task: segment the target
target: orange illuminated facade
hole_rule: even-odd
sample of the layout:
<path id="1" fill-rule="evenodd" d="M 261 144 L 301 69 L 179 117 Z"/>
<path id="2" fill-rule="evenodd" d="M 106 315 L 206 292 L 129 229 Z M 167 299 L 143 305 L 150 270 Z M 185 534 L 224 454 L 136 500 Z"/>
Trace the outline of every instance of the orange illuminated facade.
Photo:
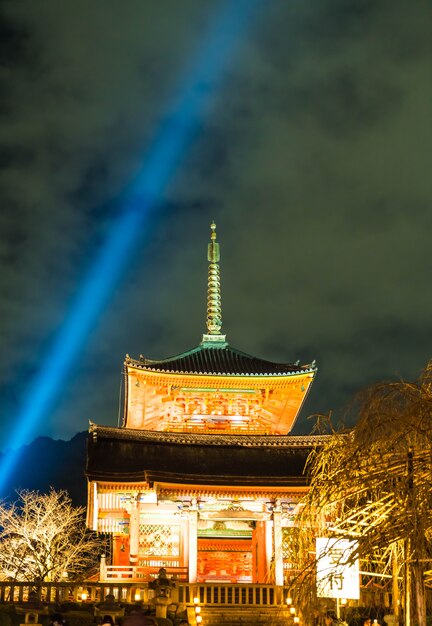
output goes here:
<path id="1" fill-rule="evenodd" d="M 146 580 L 162 567 L 179 578 L 193 582 L 230 582 L 283 584 L 289 576 L 291 565 L 284 556 L 284 548 L 295 521 L 299 500 L 308 488 L 303 468 L 310 450 L 321 442 L 321 436 L 295 436 L 290 433 L 316 374 L 315 364 L 275 363 L 254 357 L 231 347 L 222 332 L 219 266 L 219 245 L 213 223 L 208 253 L 209 268 L 207 312 L 207 331 L 198 347 L 166 360 L 134 359 L 127 356 L 125 362 L 125 402 L 122 428 L 91 425 L 87 451 L 88 503 L 88 525 L 95 530 L 113 534 L 112 562 L 101 565 L 101 578 L 105 580 L 120 578 Z"/>

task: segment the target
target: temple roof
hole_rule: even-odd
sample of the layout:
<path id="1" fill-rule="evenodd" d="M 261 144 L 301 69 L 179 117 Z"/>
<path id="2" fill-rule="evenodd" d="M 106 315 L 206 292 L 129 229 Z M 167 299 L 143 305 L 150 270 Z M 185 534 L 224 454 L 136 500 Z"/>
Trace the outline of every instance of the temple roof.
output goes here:
<path id="1" fill-rule="evenodd" d="M 325 441 L 326 436 L 296 436 L 218 435 L 171 433 L 104 427 L 91 425 L 88 442 L 86 474 L 90 480 L 125 482 L 140 480 L 150 482 L 154 481 L 208 485 L 307 485 L 307 478 L 304 473 L 306 460 L 311 450 Z"/>
<path id="2" fill-rule="evenodd" d="M 222 315 L 220 269 L 220 248 L 216 238 L 216 225 L 212 223 L 208 254 L 207 313 L 206 322 L 207 330 L 198 346 L 174 356 L 156 360 L 141 356 L 137 359 L 126 355 L 124 367 L 125 385 L 123 426 L 127 428 L 163 431 L 193 431 L 197 432 L 218 430 L 262 433 L 285 434 L 291 430 L 313 382 L 317 369 L 314 362 L 300 365 L 300 361 L 279 363 L 257 357 L 232 347 L 226 340 L 226 335 L 222 333 Z"/>
<path id="3" fill-rule="evenodd" d="M 225 342 L 221 342 L 212 344 L 203 342 L 198 347 L 178 355 L 162 360 L 152 360 L 141 357 L 137 360 L 126 357 L 126 363 L 144 370 L 149 370 L 157 372 L 210 375 L 251 376 L 287 376 L 316 371 L 315 363 L 303 365 L 288 363 L 276 363 L 255 357 L 231 347 Z"/>

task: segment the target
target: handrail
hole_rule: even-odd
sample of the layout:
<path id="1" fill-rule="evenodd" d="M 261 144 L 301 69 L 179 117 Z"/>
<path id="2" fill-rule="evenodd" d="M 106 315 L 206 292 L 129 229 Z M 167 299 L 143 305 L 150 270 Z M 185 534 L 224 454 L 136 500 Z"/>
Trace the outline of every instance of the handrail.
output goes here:
<path id="1" fill-rule="evenodd" d="M 123 604 L 136 604 L 136 595 L 139 594 L 142 601 L 147 602 L 152 594 L 148 582 L 142 580 L 137 582 L 120 578 L 115 580 L 96 582 L 91 581 L 81 582 L 22 582 L 0 581 L 0 603 L 23 604 L 33 609 L 32 603 L 28 601 L 30 592 L 36 591 L 42 608 L 51 604 L 64 604 L 72 602 L 79 603 L 84 607 L 102 602 L 108 594 L 112 594 L 117 602 Z M 211 606 L 277 606 L 283 602 L 283 588 L 274 585 L 262 584 L 193 583 L 186 583 L 178 581 L 175 586 L 176 601 L 190 607 L 194 602 L 194 598 L 199 598 L 200 604 Z M 85 599 L 81 599 L 84 593 Z"/>
<path id="2" fill-rule="evenodd" d="M 123 580 L 129 579 L 132 583 L 134 581 L 139 582 L 152 580 L 157 577 L 160 568 L 163 567 L 168 575 L 179 581 L 188 582 L 188 567 L 181 567 L 177 565 L 169 565 L 164 561 L 155 559 L 149 561 L 147 565 L 131 566 L 133 565 L 118 566 L 106 565 L 101 571 L 100 577 L 101 581 L 112 581 L 120 579 Z"/>

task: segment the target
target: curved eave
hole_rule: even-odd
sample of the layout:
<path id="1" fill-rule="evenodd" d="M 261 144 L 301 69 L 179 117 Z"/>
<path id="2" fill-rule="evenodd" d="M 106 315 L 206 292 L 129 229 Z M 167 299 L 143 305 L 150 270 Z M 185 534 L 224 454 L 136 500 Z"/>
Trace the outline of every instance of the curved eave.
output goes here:
<path id="1" fill-rule="evenodd" d="M 150 367 L 144 363 L 137 360 L 127 359 L 126 365 L 144 372 L 171 375 L 176 375 L 213 376 L 234 377 L 238 378 L 247 377 L 257 378 L 255 377 L 272 378 L 291 377 L 311 373 L 317 373 L 317 367 L 307 366 L 290 371 L 276 372 L 239 372 L 229 371 L 225 372 L 215 369 L 202 370 L 172 369 L 154 366 Z"/>
<path id="2" fill-rule="evenodd" d="M 95 442 L 99 439 L 152 442 L 169 443 L 179 445 L 212 446 L 268 447 L 311 448 L 321 445 L 329 439 L 330 435 L 262 435 L 183 433 L 168 432 L 114 427 L 91 424 L 89 434 Z"/>
<path id="3" fill-rule="evenodd" d="M 231 382 L 233 387 L 267 387 L 278 386 L 285 382 L 289 384 L 304 377 L 310 378 L 314 378 L 317 371 L 316 367 L 285 373 L 253 373 L 255 374 L 226 373 L 215 371 L 202 372 L 200 371 L 177 371 L 157 369 L 151 369 L 141 365 L 138 361 L 128 360 L 125 363 L 127 373 L 135 372 L 139 377 L 139 375 L 150 380 L 161 381 L 171 381 L 173 385 L 178 381 L 190 381 L 192 386 L 198 386 L 204 382 L 209 387 L 219 387 L 221 381 L 225 381 L 227 384 Z"/>
<path id="4" fill-rule="evenodd" d="M 307 477 L 303 474 L 297 476 L 288 474 L 285 476 L 266 475 L 262 476 L 256 474 L 246 475 L 238 475 L 226 474 L 222 475 L 206 474 L 198 474 L 176 473 L 150 470 L 145 472 L 145 476 L 146 482 L 150 485 L 158 484 L 165 488 L 167 484 L 174 485 L 179 485 L 192 486 L 203 489 L 203 487 L 229 486 L 236 485 L 240 487 L 258 488 L 267 487 L 303 487 L 307 485 Z"/>

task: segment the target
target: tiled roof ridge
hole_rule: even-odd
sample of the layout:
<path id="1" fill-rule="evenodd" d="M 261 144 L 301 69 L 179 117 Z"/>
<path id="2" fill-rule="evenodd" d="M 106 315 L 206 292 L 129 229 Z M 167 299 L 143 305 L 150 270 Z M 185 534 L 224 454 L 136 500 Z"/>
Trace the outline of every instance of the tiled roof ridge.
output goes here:
<path id="1" fill-rule="evenodd" d="M 151 359 L 144 357 L 140 354 L 140 359 L 137 361 L 146 365 L 151 365 L 162 364 L 166 363 L 190 356 L 205 349 L 212 349 L 219 350 L 228 348 L 231 352 L 241 353 L 227 344 L 219 344 L 215 343 L 215 345 L 208 345 L 204 346 L 201 344 L 189 350 L 179 354 L 168 357 L 164 359 Z M 248 356 L 250 358 L 254 358 L 245 353 L 244 352 L 244 356 Z"/>
<path id="2" fill-rule="evenodd" d="M 178 433 L 120 428 L 91 424 L 89 431 L 96 439 L 97 437 L 127 440 L 135 440 L 154 441 L 164 443 L 170 443 L 204 445 L 232 445 L 250 447 L 276 447 L 280 446 L 301 447 L 318 445 L 327 441 L 330 435 L 244 435 L 232 434 L 228 435 L 195 433 Z"/>

